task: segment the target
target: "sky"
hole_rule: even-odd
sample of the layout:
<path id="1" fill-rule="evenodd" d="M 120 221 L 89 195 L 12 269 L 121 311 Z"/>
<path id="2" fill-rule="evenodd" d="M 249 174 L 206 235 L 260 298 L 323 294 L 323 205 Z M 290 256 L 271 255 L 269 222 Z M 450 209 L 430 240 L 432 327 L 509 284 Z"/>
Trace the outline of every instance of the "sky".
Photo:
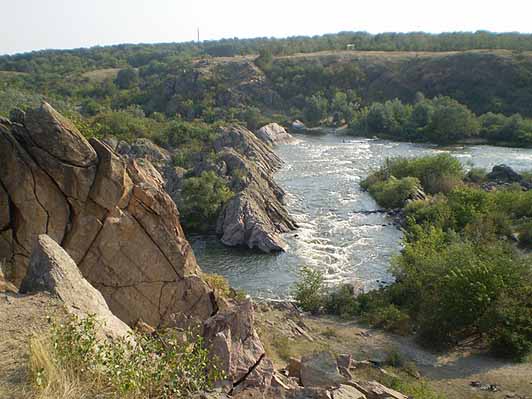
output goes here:
<path id="1" fill-rule="evenodd" d="M 0 28 L 0 54 L 10 54 L 50 48 L 61 49 L 127 43 L 177 42 L 195 40 L 199 26 L 201 40 L 210 40 L 222 38 L 279 37 L 333 33 L 341 31 L 396 32 L 422 31 L 436 33 L 442 32 L 487 30 L 497 32 L 518 31 L 532 33 L 532 0 L 320 0 L 261 0 L 145 0 L 0 0 L 1 19 Z"/>

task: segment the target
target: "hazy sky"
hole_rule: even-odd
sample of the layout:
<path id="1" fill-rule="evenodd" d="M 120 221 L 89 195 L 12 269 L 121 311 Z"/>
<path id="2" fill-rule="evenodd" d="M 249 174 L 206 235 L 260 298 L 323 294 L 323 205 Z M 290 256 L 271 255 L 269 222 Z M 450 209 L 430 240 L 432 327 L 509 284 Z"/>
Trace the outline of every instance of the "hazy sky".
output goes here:
<path id="1" fill-rule="evenodd" d="M 488 30 L 500 32 L 507 31 L 532 32 L 532 0 L 323 0 L 317 1 L 305 0 L 149 0 L 0 0 L 2 14 L 0 26 L 0 54 L 21 52 L 46 48 L 71 48 L 122 43 L 139 43 L 187 41 L 196 39 L 196 27 L 200 27 L 201 40 L 235 37 L 309 35 L 338 32 L 343 30 L 366 31 L 374 33 L 392 31 L 424 31 L 431 32 Z"/>

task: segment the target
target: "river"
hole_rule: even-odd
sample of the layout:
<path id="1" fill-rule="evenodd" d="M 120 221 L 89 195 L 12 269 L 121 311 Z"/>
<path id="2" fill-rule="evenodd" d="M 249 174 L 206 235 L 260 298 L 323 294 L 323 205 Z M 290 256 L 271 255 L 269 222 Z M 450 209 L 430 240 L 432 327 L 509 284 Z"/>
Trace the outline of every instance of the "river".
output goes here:
<path id="1" fill-rule="evenodd" d="M 296 135 L 297 143 L 278 146 L 276 151 L 286 164 L 275 176 L 275 180 L 287 192 L 286 199 L 287 208 L 300 226 L 299 230 L 283 235 L 289 247 L 285 253 L 269 255 L 225 247 L 214 237 L 192 237 L 191 241 L 199 264 L 204 271 L 224 275 L 234 287 L 243 290 L 255 297 L 272 298 L 283 298 L 289 295 L 300 268 L 306 266 L 322 270 L 328 283 L 332 285 L 347 282 L 358 284 L 368 289 L 390 282 L 392 278 L 388 271 L 391 257 L 400 251 L 401 233 L 386 214 L 380 213 L 368 214 L 364 212 L 380 209 L 374 200 L 359 187 L 359 183 L 372 170 L 378 168 L 386 157 L 403 156 L 411 157 L 444 152 L 449 152 L 468 167 L 472 165 L 489 169 L 495 165 L 504 163 L 517 170 L 532 170 L 532 149 L 523 149 L 487 146 L 463 146 L 444 149 L 426 145 L 378 140 L 343 137 L 330 134 L 321 136 Z"/>

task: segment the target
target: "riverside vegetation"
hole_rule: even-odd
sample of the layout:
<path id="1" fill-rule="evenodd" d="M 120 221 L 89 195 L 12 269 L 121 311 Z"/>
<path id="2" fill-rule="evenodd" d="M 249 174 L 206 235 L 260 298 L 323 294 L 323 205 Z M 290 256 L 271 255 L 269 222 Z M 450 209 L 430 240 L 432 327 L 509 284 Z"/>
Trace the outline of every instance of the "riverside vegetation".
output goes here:
<path id="1" fill-rule="evenodd" d="M 421 341 L 436 347 L 453 345 L 468 337 L 475 336 L 486 343 L 495 355 L 520 360 L 525 359 L 532 349 L 532 259 L 525 249 L 529 248 L 532 223 L 532 191 L 524 191 L 518 184 L 501 187 L 493 191 L 486 191 L 479 185 L 485 178 L 485 172 L 474 169 L 466 173 L 458 160 L 446 154 L 412 159 L 398 158 L 389 160 L 362 183 L 384 208 L 401 207 L 404 214 L 404 249 L 393 260 L 391 270 L 396 282 L 384 288 L 355 296 L 350 285 L 328 291 L 319 272 L 304 268 L 302 279 L 296 286 L 295 298 L 304 310 L 316 312 L 321 310 L 347 318 L 358 317 L 377 327 L 403 334 L 415 333 Z M 426 199 L 408 200 L 420 188 L 428 194 Z"/>

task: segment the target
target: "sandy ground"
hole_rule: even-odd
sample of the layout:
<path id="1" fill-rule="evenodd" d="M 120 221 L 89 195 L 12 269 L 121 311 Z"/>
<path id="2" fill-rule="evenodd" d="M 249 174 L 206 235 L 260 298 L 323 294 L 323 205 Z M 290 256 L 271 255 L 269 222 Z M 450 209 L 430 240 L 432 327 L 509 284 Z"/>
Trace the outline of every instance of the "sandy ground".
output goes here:
<path id="1" fill-rule="evenodd" d="M 346 322 L 330 317 L 314 317 L 306 315 L 299 315 L 295 312 L 271 308 L 271 306 L 258 305 L 256 316 L 259 332 L 277 368 L 286 366 L 286 358 L 290 356 L 298 357 L 313 350 L 330 350 L 336 353 L 351 353 L 354 359 L 384 361 L 390 353 L 399 353 L 404 362 L 413 362 L 424 380 L 436 391 L 444 394 L 448 399 L 483 398 L 501 399 L 506 398 L 532 398 L 532 363 L 513 363 L 500 361 L 484 354 L 479 350 L 474 350 L 466 346 L 447 353 L 431 353 L 416 344 L 411 337 L 403 337 L 372 329 L 355 322 Z M 498 392 L 487 391 L 470 386 L 472 381 L 478 381 L 484 388 L 491 384 L 497 386 Z M 293 324 L 299 324 L 308 334 L 312 340 L 294 331 Z"/>

